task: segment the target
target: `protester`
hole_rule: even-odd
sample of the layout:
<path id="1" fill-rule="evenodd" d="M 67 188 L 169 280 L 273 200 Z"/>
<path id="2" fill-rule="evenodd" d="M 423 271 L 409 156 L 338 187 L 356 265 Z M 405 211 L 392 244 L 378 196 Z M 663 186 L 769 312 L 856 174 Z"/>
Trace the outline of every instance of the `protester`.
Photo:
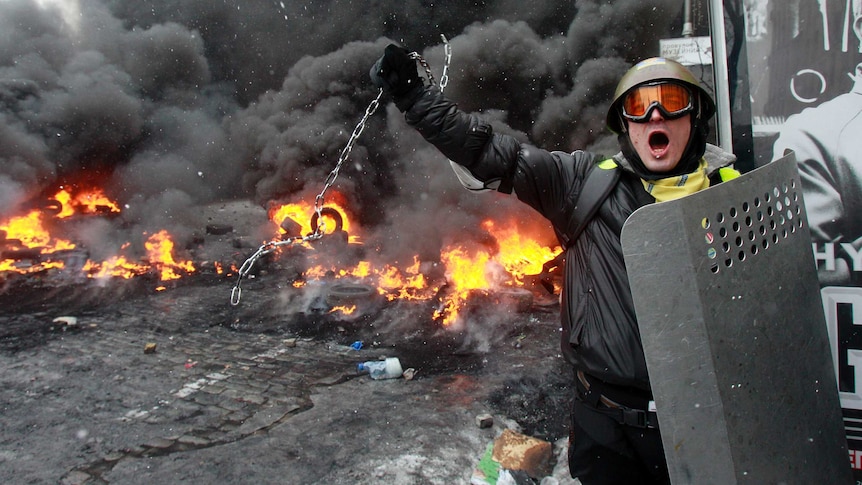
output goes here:
<path id="1" fill-rule="evenodd" d="M 606 118 L 608 128 L 618 135 L 621 152 L 609 157 L 584 151 L 568 153 L 543 150 L 493 132 L 490 124 L 477 116 L 462 112 L 437 90 L 424 85 L 409 51 L 392 43 L 370 71 L 372 82 L 389 94 L 408 122 L 464 172 L 484 187 L 515 195 L 550 221 L 565 249 L 565 265 L 561 298 L 562 352 L 574 369 L 573 386 L 575 390 L 569 451 L 570 473 L 585 485 L 670 483 L 655 413 L 650 410 L 651 391 L 620 241 L 622 225 L 633 211 L 647 204 L 675 199 L 709 187 L 730 171 L 735 156 L 707 143 L 708 122 L 715 112 L 715 104 L 687 68 L 668 59 L 650 58 L 635 65 L 620 81 Z M 594 217 L 587 222 L 579 238 L 573 235 L 574 207 L 592 170 L 616 170 L 620 176 Z"/>

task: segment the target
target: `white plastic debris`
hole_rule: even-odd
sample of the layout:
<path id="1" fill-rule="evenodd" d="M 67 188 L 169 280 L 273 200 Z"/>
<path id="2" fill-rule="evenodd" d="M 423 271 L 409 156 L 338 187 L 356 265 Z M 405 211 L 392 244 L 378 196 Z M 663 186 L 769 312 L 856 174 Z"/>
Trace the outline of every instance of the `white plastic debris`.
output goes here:
<path id="1" fill-rule="evenodd" d="M 76 326 L 77 324 L 77 318 L 74 316 L 61 316 L 54 319 L 52 323 L 61 323 L 68 326 Z"/>

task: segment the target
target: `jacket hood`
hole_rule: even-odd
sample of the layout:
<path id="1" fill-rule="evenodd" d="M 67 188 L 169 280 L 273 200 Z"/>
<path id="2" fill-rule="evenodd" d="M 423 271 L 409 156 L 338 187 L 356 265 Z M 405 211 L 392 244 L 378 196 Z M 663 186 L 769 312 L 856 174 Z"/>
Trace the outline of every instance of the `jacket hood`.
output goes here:
<path id="1" fill-rule="evenodd" d="M 707 142 L 703 157 L 707 162 L 707 174 L 711 175 L 720 168 L 731 165 L 736 161 L 737 157 L 733 154 Z M 624 170 L 633 174 L 638 175 L 631 164 L 622 151 L 613 156 L 614 161 Z"/>

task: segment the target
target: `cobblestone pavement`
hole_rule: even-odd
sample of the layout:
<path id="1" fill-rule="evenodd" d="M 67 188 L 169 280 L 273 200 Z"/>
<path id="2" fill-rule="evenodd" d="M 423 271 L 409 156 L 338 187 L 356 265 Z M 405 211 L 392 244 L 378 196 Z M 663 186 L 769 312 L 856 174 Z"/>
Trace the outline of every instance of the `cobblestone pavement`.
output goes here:
<path id="1" fill-rule="evenodd" d="M 81 305 L 79 298 L 49 299 L 27 308 L 0 313 L 3 346 L 0 350 L 0 399 L 3 433 L 0 439 L 0 482 L 5 483 L 448 483 L 466 483 L 486 444 L 505 426 L 526 425 L 547 438 L 564 437 L 566 371 L 556 351 L 558 335 L 555 312 L 538 311 L 497 321 L 489 332 L 428 332 L 415 326 L 416 314 L 384 305 L 353 321 L 338 321 L 329 316 L 292 315 L 283 311 L 284 291 L 272 282 L 260 281 L 239 310 L 228 305 L 229 285 L 193 285 L 137 296 L 104 294 Z M 374 381 L 355 372 L 356 362 L 392 355 L 419 372 L 414 380 Z M 487 411 L 498 417 L 493 428 L 479 429 L 474 417 Z M 355 338 L 368 343 L 358 352 L 347 345 Z M 54 319 L 74 315 L 74 324 Z"/>

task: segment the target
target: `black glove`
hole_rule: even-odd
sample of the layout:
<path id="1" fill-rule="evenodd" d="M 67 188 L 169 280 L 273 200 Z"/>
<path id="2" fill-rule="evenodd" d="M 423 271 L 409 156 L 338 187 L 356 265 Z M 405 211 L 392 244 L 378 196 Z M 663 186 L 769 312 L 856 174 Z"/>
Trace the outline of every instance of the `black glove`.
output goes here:
<path id="1" fill-rule="evenodd" d="M 407 110 L 422 93 L 424 87 L 421 79 L 418 74 L 415 60 L 409 57 L 410 51 L 391 43 L 385 50 L 384 54 L 372 67 L 369 73 L 372 83 L 392 96 L 397 107 L 403 112 Z"/>

